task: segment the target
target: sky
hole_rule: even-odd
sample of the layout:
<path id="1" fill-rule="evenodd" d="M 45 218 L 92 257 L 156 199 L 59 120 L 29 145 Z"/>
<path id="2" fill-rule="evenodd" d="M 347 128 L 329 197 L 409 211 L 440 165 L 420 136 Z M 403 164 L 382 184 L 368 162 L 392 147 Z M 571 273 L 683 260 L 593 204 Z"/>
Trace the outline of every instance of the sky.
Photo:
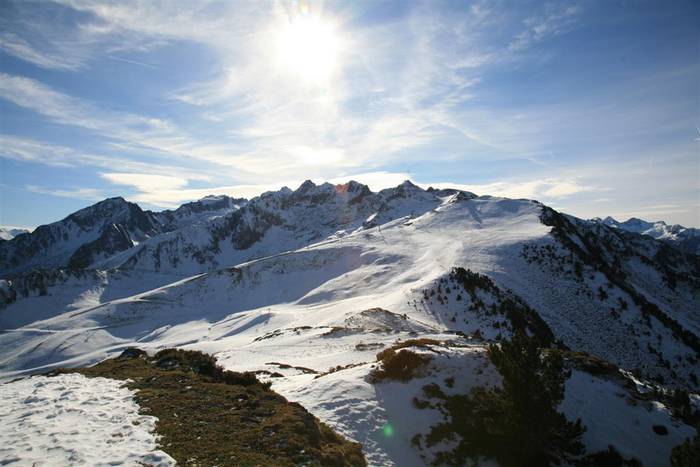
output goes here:
<path id="1" fill-rule="evenodd" d="M 148 209 L 163 210 L 213 193 L 249 197 L 284 186 L 294 188 L 307 179 L 337 183 L 355 178 L 375 190 L 395 186 L 407 178 L 424 187 L 456 186 L 480 194 L 537 199 L 559 210 L 584 218 L 612 216 L 624 220 L 632 216 L 700 227 L 700 2 L 675 0 L 505 1 L 343 1 L 337 2 L 121 0 L 117 2 L 0 0 L 0 225 L 32 227 L 58 220 L 74 211 L 107 197 L 122 196 Z"/>

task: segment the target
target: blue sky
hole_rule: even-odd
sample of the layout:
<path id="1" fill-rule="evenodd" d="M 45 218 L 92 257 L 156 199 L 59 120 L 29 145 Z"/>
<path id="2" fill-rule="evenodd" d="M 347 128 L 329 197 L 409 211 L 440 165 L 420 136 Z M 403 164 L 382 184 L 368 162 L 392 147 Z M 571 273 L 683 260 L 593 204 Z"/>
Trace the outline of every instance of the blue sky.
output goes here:
<path id="1" fill-rule="evenodd" d="M 121 195 L 151 209 L 169 208 L 211 193 L 250 196 L 286 185 L 293 188 L 303 180 L 364 181 L 374 189 L 393 186 L 408 178 L 425 186 L 459 185 L 480 194 L 533 198 L 576 216 L 642 217 L 700 227 L 699 84 L 700 3 L 696 1 L 584 1 L 580 2 L 436 1 L 253 2 L 153 1 L 86 2 L 79 0 L 0 2 L 0 225 L 31 226 L 51 222 L 104 197 Z"/>

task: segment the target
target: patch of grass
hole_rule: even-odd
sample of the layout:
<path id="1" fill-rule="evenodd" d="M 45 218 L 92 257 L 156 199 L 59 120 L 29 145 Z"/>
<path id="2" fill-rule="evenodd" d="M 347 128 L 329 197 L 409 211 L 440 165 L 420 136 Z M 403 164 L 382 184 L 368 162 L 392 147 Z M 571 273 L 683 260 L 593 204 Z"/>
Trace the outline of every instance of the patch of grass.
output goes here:
<path id="1" fill-rule="evenodd" d="M 396 351 L 384 351 L 380 353 L 381 357 L 377 356 L 382 365 L 380 368 L 373 370 L 370 374 L 370 382 L 375 383 L 387 380 L 392 380 L 405 382 L 411 380 L 416 374 L 418 369 L 424 366 L 431 360 L 430 356 L 417 353 L 406 349 Z"/>
<path id="2" fill-rule="evenodd" d="M 267 465 L 284 466 L 305 465 L 328 466 L 366 466 L 360 444 L 348 441 L 318 420 L 299 404 L 290 402 L 259 381 L 253 373 L 239 373 L 224 370 L 216 364 L 213 357 L 200 352 L 167 349 L 150 358 L 142 350 L 130 349 L 121 356 L 88 368 L 58 370 L 63 373 L 76 372 L 89 377 L 104 377 L 128 380 L 127 386 L 136 391 L 136 401 L 144 414 L 157 417 L 156 431 L 161 437 L 160 442 L 163 450 L 172 456 L 180 465 L 197 466 L 252 466 Z"/>

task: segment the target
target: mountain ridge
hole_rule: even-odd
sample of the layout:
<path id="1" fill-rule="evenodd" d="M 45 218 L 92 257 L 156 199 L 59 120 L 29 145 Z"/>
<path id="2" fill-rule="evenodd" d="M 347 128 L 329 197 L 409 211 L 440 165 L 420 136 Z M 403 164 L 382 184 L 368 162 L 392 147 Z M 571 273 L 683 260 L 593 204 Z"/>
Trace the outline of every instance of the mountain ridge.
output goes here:
<path id="1" fill-rule="evenodd" d="M 424 190 L 410 182 L 375 193 L 359 183 L 317 185 L 310 181 L 297 188 L 264 193 L 223 214 L 216 208 L 185 226 L 151 236 L 124 250 L 131 232 L 105 220 L 104 237 L 95 251 L 117 253 L 96 261 L 92 247 L 85 247 L 91 262 L 88 268 L 34 270 L 0 282 L 0 380 L 57 368 L 95 364 L 133 345 L 152 353 L 167 347 L 207 351 L 227 370 L 254 372 L 281 394 L 303 406 L 348 438 L 361 442 L 370 465 L 422 465 L 431 455 L 412 439 L 442 419 L 436 413 L 413 406 L 425 385 L 437 385 L 446 393 L 499 384 L 500 379 L 488 359 L 488 348 L 511 339 L 517 332 L 529 334 L 550 352 L 563 352 L 569 361 L 584 361 L 569 374 L 564 405 L 568 415 L 582 416 L 592 431 L 584 441 L 591 452 L 613 445 L 628 459 L 640 450 L 657 464 L 668 458 L 671 440 L 677 444 L 691 429 L 688 421 L 673 421 L 669 413 L 673 390 L 700 402 L 697 369 L 699 358 L 700 259 L 654 238 L 563 214 L 536 201 L 483 196 L 457 190 Z M 383 364 L 377 351 L 398 348 L 403 359 L 415 353 L 416 371 L 400 381 L 374 379 Z M 608 413 L 627 414 L 616 431 L 598 424 Z M 662 439 L 647 424 L 652 422 L 666 426 L 670 436 Z M 381 434 L 389 422 L 398 426 L 393 442 Z M 596 391 L 597 406 L 585 405 L 586 391 Z M 640 443 L 625 442 L 631 432 Z M 634 410 L 624 401 L 637 400 Z"/>
<path id="2" fill-rule="evenodd" d="M 664 241 L 676 247 L 693 254 L 700 255 L 700 229 L 674 224 L 670 225 L 663 221 L 656 221 L 652 222 L 633 217 L 623 222 L 618 221 L 610 216 L 603 219 L 599 218 L 590 219 L 591 221 L 604 224 L 605 225 L 630 232 L 649 236 L 658 240 Z"/>

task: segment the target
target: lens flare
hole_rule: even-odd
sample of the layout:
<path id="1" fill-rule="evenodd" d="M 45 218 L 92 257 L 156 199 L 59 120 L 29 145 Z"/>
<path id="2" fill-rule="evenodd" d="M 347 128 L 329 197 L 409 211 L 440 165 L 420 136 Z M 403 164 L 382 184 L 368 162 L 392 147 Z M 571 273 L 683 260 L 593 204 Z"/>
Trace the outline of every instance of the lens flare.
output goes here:
<path id="1" fill-rule="evenodd" d="M 392 437 L 394 433 L 394 429 L 392 425 L 388 422 L 382 427 L 383 434 L 386 438 L 390 438 Z"/>

